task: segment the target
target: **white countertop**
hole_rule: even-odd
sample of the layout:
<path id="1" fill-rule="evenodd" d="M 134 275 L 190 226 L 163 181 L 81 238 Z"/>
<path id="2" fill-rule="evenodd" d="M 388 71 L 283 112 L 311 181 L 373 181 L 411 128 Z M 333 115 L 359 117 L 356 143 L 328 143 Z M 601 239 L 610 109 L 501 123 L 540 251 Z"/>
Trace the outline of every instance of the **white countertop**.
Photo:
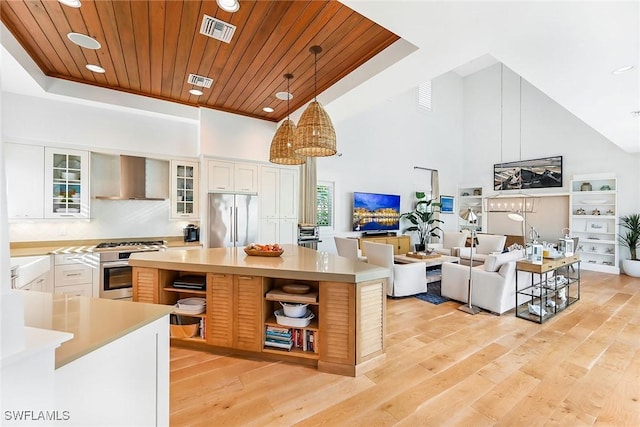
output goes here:
<path id="1" fill-rule="evenodd" d="M 161 305 L 122 301 L 29 291 L 16 291 L 23 295 L 25 306 L 25 326 L 72 333 L 74 337 L 56 349 L 55 364 L 56 368 L 63 366 L 117 339 L 170 313 L 174 307 Z"/>

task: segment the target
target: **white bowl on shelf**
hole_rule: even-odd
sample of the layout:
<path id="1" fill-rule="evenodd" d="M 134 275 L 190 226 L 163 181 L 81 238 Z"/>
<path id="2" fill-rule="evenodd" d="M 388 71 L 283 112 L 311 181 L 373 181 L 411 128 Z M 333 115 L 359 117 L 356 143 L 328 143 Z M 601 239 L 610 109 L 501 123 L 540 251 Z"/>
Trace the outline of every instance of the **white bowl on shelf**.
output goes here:
<path id="1" fill-rule="evenodd" d="M 61 175 L 62 179 L 71 180 L 77 180 L 78 178 L 78 173 L 76 172 L 62 172 Z"/>
<path id="2" fill-rule="evenodd" d="M 187 312 L 191 314 L 200 314 L 204 312 L 206 304 L 206 299 L 202 298 L 194 297 L 190 297 L 192 298 L 179 299 L 176 305 L 176 309 L 182 312 Z"/>

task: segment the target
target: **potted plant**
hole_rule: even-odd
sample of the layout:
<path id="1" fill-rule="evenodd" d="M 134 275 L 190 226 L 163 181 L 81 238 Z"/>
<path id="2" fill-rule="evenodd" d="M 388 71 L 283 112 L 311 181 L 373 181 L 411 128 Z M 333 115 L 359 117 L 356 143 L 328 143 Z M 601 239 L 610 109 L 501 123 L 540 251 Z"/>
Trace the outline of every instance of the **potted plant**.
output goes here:
<path id="1" fill-rule="evenodd" d="M 630 259 L 626 259 L 622 261 L 623 269 L 625 274 L 635 277 L 640 277 L 640 260 L 637 256 L 637 249 L 640 244 L 640 214 L 631 214 L 620 217 L 620 224 L 624 231 L 624 232 L 618 235 L 620 243 L 629 249 L 630 253 Z"/>
<path id="2" fill-rule="evenodd" d="M 419 243 L 415 245 L 416 252 L 424 252 L 431 237 L 438 237 L 437 231 L 441 231 L 437 223 L 444 223 L 435 217 L 435 213 L 434 208 L 441 204 L 430 199 L 428 201 L 424 192 L 416 192 L 415 195 L 417 199 L 416 205 L 414 211 L 403 213 L 400 217 L 409 221 L 412 225 L 406 228 L 403 232 L 417 232 Z"/>

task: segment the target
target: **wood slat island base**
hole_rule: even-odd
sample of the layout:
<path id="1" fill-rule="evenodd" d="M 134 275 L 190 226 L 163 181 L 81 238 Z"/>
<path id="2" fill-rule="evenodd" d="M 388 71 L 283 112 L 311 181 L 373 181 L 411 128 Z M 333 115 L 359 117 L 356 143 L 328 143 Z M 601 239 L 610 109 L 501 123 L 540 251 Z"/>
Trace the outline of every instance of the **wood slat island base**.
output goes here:
<path id="1" fill-rule="evenodd" d="M 284 254 L 279 257 L 246 256 L 242 248 L 225 248 L 138 253 L 132 254 L 129 262 L 133 267 L 133 283 L 134 301 L 173 305 L 181 298 L 194 297 L 206 298 L 206 313 L 196 316 L 181 316 L 181 318 L 199 317 L 200 327 L 197 336 L 190 338 L 172 338 L 172 344 L 209 350 L 218 353 L 278 360 L 316 366 L 319 371 L 355 377 L 365 371 L 370 361 L 384 354 L 387 269 L 293 245 L 284 245 Z M 283 286 L 296 283 L 309 286 L 307 314 L 312 313 L 313 317 L 308 325 L 284 326 L 277 323 L 274 311 L 282 309 L 281 302 L 297 302 L 301 296 L 292 293 L 289 300 L 281 290 Z M 173 288 L 175 279 L 188 275 L 202 276 L 206 283 L 206 292 Z M 288 329 L 294 343 L 292 350 L 267 346 L 266 342 L 275 330 L 285 334 L 276 343 L 288 342 L 284 329 Z"/>

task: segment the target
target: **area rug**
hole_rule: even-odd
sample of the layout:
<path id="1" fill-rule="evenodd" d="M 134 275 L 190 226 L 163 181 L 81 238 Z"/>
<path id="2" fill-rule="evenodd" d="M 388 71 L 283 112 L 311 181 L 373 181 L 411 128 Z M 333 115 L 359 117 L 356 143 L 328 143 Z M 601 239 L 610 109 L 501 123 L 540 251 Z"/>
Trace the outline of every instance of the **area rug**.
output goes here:
<path id="1" fill-rule="evenodd" d="M 417 294 L 412 296 L 419 299 L 433 304 L 438 305 L 445 302 L 450 300 L 448 298 L 441 296 L 441 281 L 428 283 L 427 288 L 428 288 L 427 292 Z"/>

